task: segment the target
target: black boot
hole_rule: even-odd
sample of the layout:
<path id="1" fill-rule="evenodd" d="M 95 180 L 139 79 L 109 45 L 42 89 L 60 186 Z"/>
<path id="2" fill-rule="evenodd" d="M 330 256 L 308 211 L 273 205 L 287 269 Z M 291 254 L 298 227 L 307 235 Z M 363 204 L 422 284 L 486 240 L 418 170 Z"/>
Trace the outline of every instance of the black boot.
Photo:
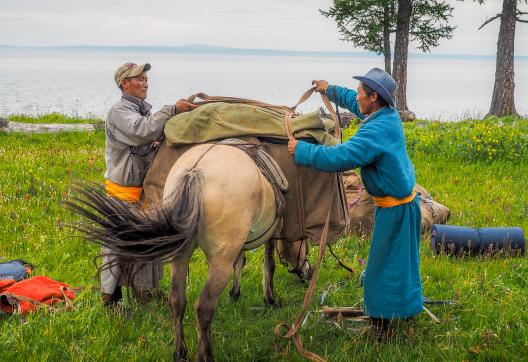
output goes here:
<path id="1" fill-rule="evenodd" d="M 101 293 L 102 297 L 101 296 L 103 306 L 108 307 L 115 305 L 122 300 L 122 290 L 121 286 L 117 286 L 112 294 Z"/>
<path id="2" fill-rule="evenodd" d="M 382 318 L 376 318 L 370 317 L 370 328 L 372 335 L 380 341 L 384 341 L 389 339 L 394 336 L 394 330 L 390 326 L 390 320 Z"/>

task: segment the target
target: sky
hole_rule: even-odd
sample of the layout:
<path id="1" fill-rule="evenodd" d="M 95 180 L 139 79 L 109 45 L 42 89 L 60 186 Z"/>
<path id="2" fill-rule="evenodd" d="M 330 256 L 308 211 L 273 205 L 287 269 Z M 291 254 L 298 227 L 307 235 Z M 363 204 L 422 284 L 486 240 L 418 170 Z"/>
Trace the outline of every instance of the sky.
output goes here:
<path id="1" fill-rule="evenodd" d="M 22 46 L 107 45 L 178 46 L 193 44 L 201 44 L 240 48 L 256 48 L 319 51 L 362 51 L 341 40 L 334 20 L 325 18 L 317 9 L 329 9 L 332 0 L 195 0 L 191 1 L 157 0 L 114 0 L 110 1 L 96 0 L 85 1 L 75 0 L 0 0 L 0 21 L 2 28 L 0 35 L 0 44 Z M 456 9 L 451 23 L 457 27 L 452 40 L 442 40 L 439 46 L 433 50 L 433 54 L 468 54 L 495 55 L 499 24 L 498 19 L 481 30 L 477 29 L 486 19 L 500 12 L 502 1 L 490 0 L 484 5 L 478 5 L 470 1 L 449 0 Z M 515 55 L 528 56 L 528 24 L 517 22 Z M 524 4 L 520 8 L 528 12 L 528 5 Z M 412 43 L 410 52 L 418 52 Z"/>

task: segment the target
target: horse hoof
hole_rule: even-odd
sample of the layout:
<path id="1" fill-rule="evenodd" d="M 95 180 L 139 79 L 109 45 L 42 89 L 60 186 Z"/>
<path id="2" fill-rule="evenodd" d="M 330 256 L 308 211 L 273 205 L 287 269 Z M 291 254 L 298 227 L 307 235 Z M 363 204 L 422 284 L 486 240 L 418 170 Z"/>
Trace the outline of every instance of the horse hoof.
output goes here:
<path id="1" fill-rule="evenodd" d="M 173 361 L 175 362 L 186 361 L 184 362 L 189 361 L 189 360 L 187 356 L 187 352 L 186 348 L 182 348 L 179 352 L 179 353 L 174 352 L 173 355 Z"/>
<path id="2" fill-rule="evenodd" d="M 264 301 L 266 306 L 270 308 L 277 309 L 283 308 L 282 307 L 282 305 L 273 298 L 266 299 L 265 297 Z"/>
<path id="3" fill-rule="evenodd" d="M 229 293 L 232 300 L 233 301 L 235 302 L 239 300 L 240 294 L 240 290 L 236 291 L 236 292 L 232 290 L 231 289 Z"/>
<path id="4" fill-rule="evenodd" d="M 175 353 L 174 355 L 173 353 L 173 361 L 176 362 L 186 362 L 188 361 L 187 357 L 184 357 L 180 355 Z"/>

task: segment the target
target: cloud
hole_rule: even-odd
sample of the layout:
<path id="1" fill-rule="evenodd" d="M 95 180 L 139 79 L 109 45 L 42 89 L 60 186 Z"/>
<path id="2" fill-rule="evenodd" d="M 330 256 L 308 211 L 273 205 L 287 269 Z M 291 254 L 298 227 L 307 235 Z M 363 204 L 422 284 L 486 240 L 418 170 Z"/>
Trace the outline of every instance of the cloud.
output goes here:
<path id="1" fill-rule="evenodd" d="M 303 50 L 328 50 L 347 51 L 362 50 L 340 40 L 334 21 L 320 15 L 318 9 L 328 9 L 332 0 L 269 0 L 265 1 L 245 0 L 196 0 L 189 2 L 158 0 L 143 1 L 137 0 L 115 0 L 110 2 L 101 0 L 82 1 L 76 0 L 3 0 L 1 20 L 4 29 L 11 29 L 0 33 L 0 44 L 33 46 L 38 45 L 50 46 L 59 45 L 168 45 L 203 44 L 247 48 L 269 48 Z M 499 22 L 492 23 L 482 30 L 477 30 L 480 24 L 488 17 L 500 12 L 500 2 L 489 2 L 481 6 L 469 1 L 463 3 L 456 1 L 453 23 L 457 26 L 453 40 L 442 40 L 440 46 L 432 51 L 441 53 L 495 54 Z M 528 24 L 517 23 L 516 44 L 516 55 L 528 55 Z"/>

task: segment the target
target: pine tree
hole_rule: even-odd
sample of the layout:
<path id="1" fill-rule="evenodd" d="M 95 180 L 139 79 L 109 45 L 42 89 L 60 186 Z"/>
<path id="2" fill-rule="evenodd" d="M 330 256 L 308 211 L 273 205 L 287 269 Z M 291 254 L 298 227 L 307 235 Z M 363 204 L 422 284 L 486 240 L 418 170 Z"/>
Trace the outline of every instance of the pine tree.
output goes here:
<path id="1" fill-rule="evenodd" d="M 408 112 L 406 96 L 408 46 L 409 41 L 416 41 L 420 50 L 427 53 L 434 47 L 438 46 L 440 39 L 450 39 L 455 28 L 449 25 L 449 20 L 452 16 L 453 8 L 447 1 L 441 0 L 334 0 L 332 6 L 327 11 L 319 10 L 323 15 L 335 19 L 343 40 L 348 41 L 359 47 L 380 54 L 384 54 L 385 70 L 394 77 L 398 84 L 397 95 L 397 108 L 403 112 Z M 393 68 L 391 72 L 391 36 L 395 32 Z"/>
<path id="2" fill-rule="evenodd" d="M 522 2 L 528 3 L 528 0 L 503 0 L 502 12 L 488 19 L 478 28 L 481 29 L 488 24 L 497 19 L 501 19 L 497 45 L 497 49 L 495 79 L 494 87 L 490 109 L 486 117 L 493 116 L 497 116 L 518 115 L 515 107 L 514 94 L 515 87 L 514 68 L 514 46 L 516 22 L 528 23 L 528 19 L 522 19 L 522 15 L 528 15 L 528 12 L 523 12 L 518 9 L 518 4 Z M 482 4 L 485 0 L 478 0 Z"/>

